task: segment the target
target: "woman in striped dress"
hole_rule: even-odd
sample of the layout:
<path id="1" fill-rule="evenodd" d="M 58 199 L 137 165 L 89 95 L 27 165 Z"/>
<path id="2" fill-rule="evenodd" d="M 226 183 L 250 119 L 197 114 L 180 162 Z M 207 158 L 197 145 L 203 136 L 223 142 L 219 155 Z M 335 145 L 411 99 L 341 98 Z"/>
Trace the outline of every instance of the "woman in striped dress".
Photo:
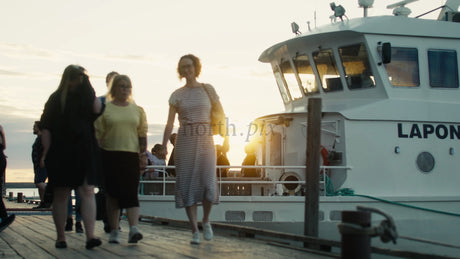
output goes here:
<path id="1" fill-rule="evenodd" d="M 176 208 L 185 208 L 192 228 L 192 244 L 200 244 L 200 237 L 197 220 L 197 205 L 203 205 L 203 216 L 202 220 L 205 240 L 211 240 L 213 236 L 212 228 L 209 219 L 212 204 L 218 204 L 217 178 L 215 173 L 216 167 L 216 154 L 210 122 L 211 102 L 204 88 L 204 84 L 198 82 L 197 78 L 202 70 L 200 60 L 195 56 L 190 54 L 182 57 L 179 61 L 177 70 L 180 79 L 185 78 L 186 82 L 184 86 L 173 92 L 169 100 L 169 112 L 163 138 L 163 145 L 166 146 L 172 131 L 176 114 L 177 112 L 180 125 L 176 142 L 174 158 L 176 169 L 176 175 L 175 196 Z M 206 85 L 210 94 L 218 98 L 213 87 Z"/>

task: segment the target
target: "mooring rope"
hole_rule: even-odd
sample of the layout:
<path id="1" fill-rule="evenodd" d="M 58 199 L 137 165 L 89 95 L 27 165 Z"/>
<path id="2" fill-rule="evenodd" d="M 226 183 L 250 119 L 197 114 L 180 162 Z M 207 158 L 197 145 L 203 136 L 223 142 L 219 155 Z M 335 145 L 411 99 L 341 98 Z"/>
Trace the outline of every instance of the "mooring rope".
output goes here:
<path id="1" fill-rule="evenodd" d="M 451 212 L 432 209 L 416 206 L 402 203 L 388 200 L 368 195 L 356 194 L 355 194 L 353 190 L 349 188 L 342 188 L 344 189 L 340 189 L 332 194 L 328 194 L 328 196 L 354 196 L 367 198 L 375 200 L 386 203 L 404 207 L 431 212 L 441 214 L 458 217 L 460 217 L 460 214 Z"/>
<path id="2" fill-rule="evenodd" d="M 460 249 L 460 246 L 456 245 L 449 244 L 447 243 L 443 243 L 435 241 L 411 237 L 398 235 L 398 237 L 404 239 L 412 241 L 420 242 L 424 243 L 428 243 L 441 246 L 454 248 L 459 249 Z"/>

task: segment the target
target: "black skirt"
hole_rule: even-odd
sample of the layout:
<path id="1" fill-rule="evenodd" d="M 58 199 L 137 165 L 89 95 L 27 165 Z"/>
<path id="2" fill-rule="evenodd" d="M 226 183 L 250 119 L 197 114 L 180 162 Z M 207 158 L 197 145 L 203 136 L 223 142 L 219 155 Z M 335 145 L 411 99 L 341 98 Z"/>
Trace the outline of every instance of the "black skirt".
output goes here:
<path id="1" fill-rule="evenodd" d="M 118 200 L 120 208 L 124 208 L 139 207 L 138 193 L 138 189 L 140 178 L 139 157 L 138 153 L 117 151 L 110 151 L 102 150 L 103 175 L 105 192 L 110 196 Z"/>

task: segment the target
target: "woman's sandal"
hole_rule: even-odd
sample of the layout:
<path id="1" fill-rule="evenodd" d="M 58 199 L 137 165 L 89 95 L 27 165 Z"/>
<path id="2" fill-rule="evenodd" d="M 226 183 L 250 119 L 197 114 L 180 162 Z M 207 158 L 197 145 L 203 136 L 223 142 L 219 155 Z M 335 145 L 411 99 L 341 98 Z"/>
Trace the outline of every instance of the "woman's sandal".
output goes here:
<path id="1" fill-rule="evenodd" d="M 99 239 L 97 238 L 94 238 L 90 239 L 90 240 L 86 242 L 86 249 L 91 249 L 95 247 L 100 246 L 102 243 L 103 242 Z"/>
<path id="2" fill-rule="evenodd" d="M 56 241 L 55 243 L 55 247 L 60 249 L 63 248 L 67 248 L 67 244 L 66 241 Z"/>

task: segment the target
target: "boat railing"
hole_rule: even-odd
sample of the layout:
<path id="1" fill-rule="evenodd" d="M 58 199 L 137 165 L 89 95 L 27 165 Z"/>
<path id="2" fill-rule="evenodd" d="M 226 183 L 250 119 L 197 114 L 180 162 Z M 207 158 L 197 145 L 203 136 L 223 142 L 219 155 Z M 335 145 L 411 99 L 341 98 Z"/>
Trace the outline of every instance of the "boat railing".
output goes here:
<path id="1" fill-rule="evenodd" d="M 239 188 L 243 189 L 248 187 L 248 185 L 271 186 L 275 188 L 282 188 L 283 185 L 290 184 L 296 184 L 300 186 L 306 184 L 306 180 L 277 180 L 265 177 L 245 177 L 237 175 L 244 169 L 254 169 L 265 170 L 269 169 L 276 170 L 285 170 L 289 169 L 294 170 L 305 170 L 307 166 L 301 166 L 295 165 L 291 166 L 257 165 L 252 166 L 230 165 L 220 165 L 216 167 L 218 177 L 218 181 L 221 197 L 223 194 L 224 186 L 235 185 L 239 192 Z M 155 177 L 152 179 L 144 179 L 141 177 L 139 194 L 148 195 L 144 188 L 148 184 L 161 185 L 160 189 L 156 188 L 154 192 L 150 192 L 154 195 L 159 195 L 164 196 L 169 195 L 173 195 L 173 191 L 175 182 L 175 177 L 169 175 L 168 169 L 175 169 L 175 166 L 155 165 L 150 165 L 145 168 L 147 169 L 156 169 L 162 173 L 161 176 Z M 327 176 L 325 176 L 327 170 L 338 169 L 347 170 L 351 170 L 351 167 L 347 166 L 320 166 L 322 178 L 320 176 L 320 185 L 325 186 Z M 227 177 L 222 177 L 223 170 L 227 170 Z M 282 195 L 282 193 L 278 193 L 278 195 Z M 326 195 L 325 192 L 321 195 Z"/>

